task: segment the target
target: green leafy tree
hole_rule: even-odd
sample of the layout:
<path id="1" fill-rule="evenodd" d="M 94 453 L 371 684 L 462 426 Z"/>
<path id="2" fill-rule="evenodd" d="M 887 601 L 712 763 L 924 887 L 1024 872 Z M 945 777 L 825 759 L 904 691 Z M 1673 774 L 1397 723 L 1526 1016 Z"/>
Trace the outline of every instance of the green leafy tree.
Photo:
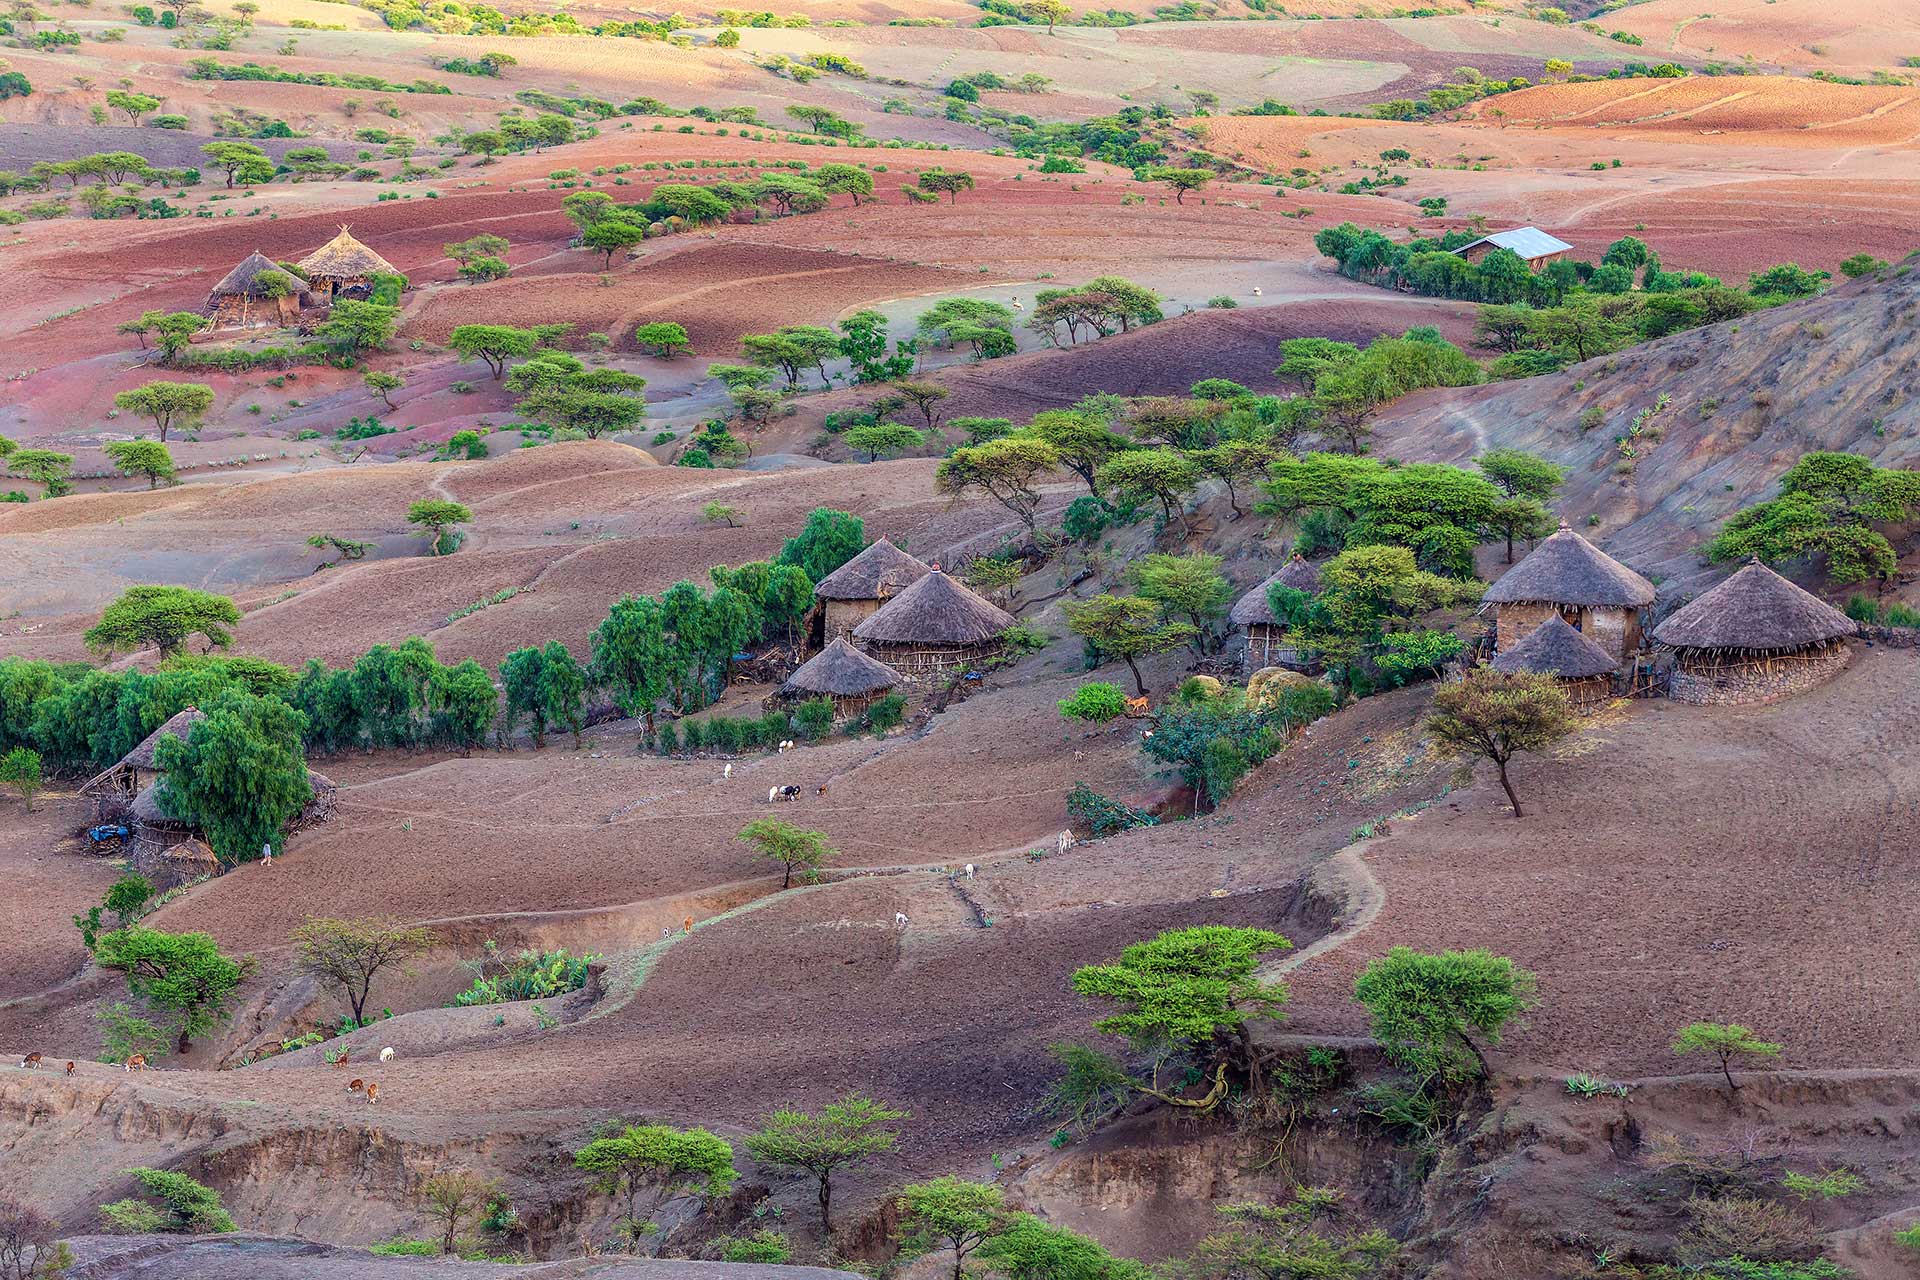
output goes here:
<path id="1" fill-rule="evenodd" d="M 1679 1030 L 1672 1045 L 1673 1052 L 1678 1056 L 1705 1053 L 1717 1059 L 1732 1093 L 1740 1087 L 1731 1074 L 1731 1063 L 1737 1059 L 1755 1063 L 1775 1060 L 1780 1056 L 1783 1045 L 1764 1041 L 1745 1025 L 1695 1022 Z"/>
<path id="2" fill-rule="evenodd" d="M 136 926 L 99 935 L 93 959 L 101 969 L 124 973 L 130 992 L 173 1024 L 179 1054 L 190 1052 L 192 1036 L 202 1036 L 230 1018 L 230 1003 L 237 987 L 251 969 L 251 960 L 236 960 L 221 953 L 212 937 L 204 933 L 175 934 Z"/>
<path id="3" fill-rule="evenodd" d="M 33 800 L 43 785 L 42 759 L 39 753 L 27 747 L 14 747 L 0 757 L 0 783 L 13 788 L 20 797 L 28 812 L 33 812 Z"/>
<path id="4" fill-rule="evenodd" d="M 610 268 L 614 256 L 639 244 L 646 238 L 646 231 L 643 225 L 622 219 L 606 218 L 585 227 L 580 234 L 581 246 L 603 254 L 603 270 Z"/>
<path id="5" fill-rule="evenodd" d="M 398 321 L 398 307 L 353 299 L 338 299 L 333 303 L 327 319 L 314 328 L 314 338 L 339 354 L 351 356 L 362 351 L 383 349 L 392 340 Z"/>
<path id="6" fill-rule="evenodd" d="M 203 145 L 201 150 L 211 166 L 226 174 L 226 186 L 230 188 L 237 182 L 253 182 L 269 180 L 273 173 L 273 163 L 261 148 L 251 143 L 238 141 L 216 141 Z M 264 166 L 265 178 L 259 176 Z"/>
<path id="7" fill-rule="evenodd" d="M 741 346 L 747 358 L 757 363 L 777 368 L 785 375 L 789 385 L 798 385 L 804 370 L 810 367 L 819 369 L 824 377 L 824 363 L 840 354 L 840 338 L 834 331 L 820 326 L 787 325 L 769 334 L 750 334 L 742 337 Z"/>
<path id="8" fill-rule="evenodd" d="M 1485 1077 L 1490 1071 L 1481 1045 L 1496 1045 L 1511 1022 L 1536 1003 L 1534 975 L 1508 959 L 1480 949 L 1427 954 L 1396 945 L 1387 955 L 1372 961 L 1355 980 L 1355 997 L 1369 1012 L 1373 1034 L 1391 1060 L 1417 1078 L 1454 1082 Z"/>
<path id="9" fill-rule="evenodd" d="M 806 830 L 777 819 L 763 818 L 749 823 L 741 829 L 737 838 L 752 845 L 759 856 L 781 865 L 784 871 L 782 889 L 790 888 L 797 869 L 803 883 L 815 883 L 819 870 L 829 858 L 837 856 L 837 851 L 828 844 L 823 833 Z"/>
<path id="10" fill-rule="evenodd" d="M 1823 557 L 1830 580 L 1839 586 L 1875 577 L 1885 582 L 1894 577 L 1898 555 L 1878 525 L 1901 524 L 1920 517 L 1920 472 L 1875 467 L 1867 458 L 1847 453 L 1817 452 L 1804 455 L 1780 480 L 1781 496 L 1735 513 L 1705 550 L 1711 560 L 1721 563 L 1755 557 L 1775 564 L 1816 556 Z"/>
<path id="11" fill-rule="evenodd" d="M 127 588 L 103 613 L 99 622 L 83 634 L 88 648 L 107 655 L 156 648 L 163 659 L 174 657 L 192 636 L 200 635 L 210 648 L 227 648 L 233 640 L 229 628 L 240 620 L 239 610 L 230 598 L 185 587 L 148 585 Z"/>
<path id="12" fill-rule="evenodd" d="M 1135 681 L 1137 695 L 1144 697 L 1147 692 L 1137 659 L 1170 651 L 1189 641 L 1196 632 L 1190 623 L 1166 621 L 1159 603 L 1142 597 L 1104 594 L 1082 601 L 1063 604 L 1071 631 L 1089 641 L 1103 658 L 1124 660 Z"/>
<path id="13" fill-rule="evenodd" d="M 310 917 L 291 934 L 300 970 L 314 977 L 322 987 L 335 993 L 349 1006 L 354 1023 L 365 1023 L 365 1010 L 375 979 L 385 970 L 404 970 L 408 963 L 437 943 L 433 930 L 408 925 L 395 918 L 336 919 Z"/>
<path id="14" fill-rule="evenodd" d="M 192 428 L 213 406 L 216 397 L 211 387 L 205 384 L 162 381 L 155 381 L 134 389 L 118 393 L 113 400 L 117 408 L 153 419 L 162 443 L 166 442 L 170 431 L 176 427 L 183 429 Z"/>
<path id="15" fill-rule="evenodd" d="M 1183 507 L 1186 498 L 1198 484 L 1200 476 L 1199 466 L 1189 457 L 1169 449 L 1141 449 L 1119 454 L 1102 464 L 1096 475 L 1097 490 L 1109 490 L 1118 506 L 1153 500 L 1160 502 L 1167 524 L 1177 524 L 1185 530 Z"/>
<path id="16" fill-rule="evenodd" d="M 537 392 L 515 404 L 516 411 L 528 420 L 543 422 L 555 427 L 580 431 L 592 440 L 632 430 L 644 420 L 645 402 L 637 396 L 620 391 L 598 391 L 591 389 L 590 374 L 583 378 L 569 379 L 570 385 L 556 389 Z"/>
<path id="17" fill-rule="evenodd" d="M 131 124 L 138 125 L 141 117 L 158 110 L 162 101 L 154 96 L 129 91 L 111 90 L 106 94 L 106 102 L 109 107 L 125 113 Z"/>
<path id="18" fill-rule="evenodd" d="M 1543 751 L 1572 732 L 1577 722 L 1564 688 L 1550 675 L 1527 673 L 1504 674 L 1477 667 L 1462 680 L 1437 689 L 1427 727 L 1441 751 L 1459 757 L 1477 756 L 1493 761 L 1516 818 L 1524 816 L 1509 777 L 1509 762 L 1516 753 Z"/>
<path id="19" fill-rule="evenodd" d="M 850 195 L 854 207 L 858 207 L 863 197 L 871 196 L 874 186 L 872 176 L 867 172 L 852 165 L 831 163 L 820 166 L 813 174 L 822 191 L 835 194 L 844 192 Z"/>
<path id="20" fill-rule="evenodd" d="M 1145 176 L 1150 181 L 1165 183 L 1176 196 L 1176 203 L 1183 203 L 1185 193 L 1201 190 L 1217 176 L 1213 170 L 1198 168 L 1161 167 L 1148 170 Z"/>
<path id="21" fill-rule="evenodd" d="M 1025 1213 L 1013 1214 L 1001 1229 L 981 1245 L 974 1259 L 1007 1280 L 1146 1280 L 1152 1274 L 1143 1263 L 1113 1255 L 1094 1240 Z M 1260 1272 L 1274 1280 L 1283 1280 L 1284 1272 Z"/>
<path id="22" fill-rule="evenodd" d="M 126 929 L 136 923 L 146 912 L 155 895 L 155 888 L 145 877 L 134 873 L 128 873 L 115 882 L 109 889 L 103 902 L 104 908 L 114 914 L 117 928 Z"/>
<path id="23" fill-rule="evenodd" d="M 947 194 L 951 203 L 957 203 L 958 192 L 974 190 L 976 183 L 971 174 L 963 171 L 950 171 L 935 168 L 923 172 L 918 176 L 917 185 L 920 190 L 936 195 Z"/>
<path id="24" fill-rule="evenodd" d="M 1216 1074 L 1215 1103 L 1223 1096 L 1228 1058 L 1235 1057 L 1254 1094 L 1265 1095 L 1264 1074 L 1249 1024 L 1254 1020 L 1279 1020 L 1289 996 L 1285 983 L 1261 981 L 1256 974 L 1262 955 L 1293 947 L 1286 937 L 1268 930 L 1212 925 L 1166 931 L 1153 939 L 1129 945 L 1114 962 L 1078 968 L 1071 983 L 1079 995 L 1113 1001 L 1119 1009 L 1094 1023 L 1098 1031 L 1123 1037 L 1141 1051 L 1172 1047 L 1197 1054 L 1213 1050 L 1223 1054 Z"/>
<path id="25" fill-rule="evenodd" d="M 16 448 L 6 455 L 9 474 L 44 485 L 44 497 L 51 498 L 66 496 L 73 488 L 70 477 L 73 460 L 72 456 L 52 450 L 36 448 Z"/>
<path id="26" fill-rule="evenodd" d="M 1191 456 L 1205 475 L 1219 479 L 1225 484 L 1230 508 L 1236 520 L 1244 514 L 1240 506 L 1240 487 L 1265 478 L 1270 468 L 1286 456 L 1280 445 L 1271 439 L 1229 439 L 1195 452 Z"/>
<path id="27" fill-rule="evenodd" d="M 642 1192 L 652 1191 L 649 1216 L 668 1201 L 688 1195 L 725 1196 L 736 1181 L 732 1145 L 702 1128 L 678 1130 L 662 1125 L 627 1126 L 620 1134 L 596 1139 L 574 1153 L 574 1165 L 593 1177 L 597 1190 L 625 1197 L 627 1222 L 636 1245 L 651 1226 L 638 1213 L 638 1200 Z"/>
<path id="28" fill-rule="evenodd" d="M 781 1108 L 763 1119 L 761 1127 L 744 1141 L 748 1152 L 761 1164 L 804 1171 L 816 1180 L 822 1234 L 830 1238 L 832 1179 L 836 1172 L 893 1151 L 900 1137 L 893 1124 L 908 1117 L 907 1111 L 895 1110 L 862 1095 L 850 1094 L 813 1115 L 791 1108 Z"/>
<path id="29" fill-rule="evenodd" d="M 666 322 L 651 322 L 638 325 L 632 334 L 635 343 L 651 351 L 661 358 L 670 358 L 682 352 L 691 352 L 692 345 L 684 327 L 676 323 Z"/>
<path id="30" fill-rule="evenodd" d="M 417 1194 L 422 1211 L 439 1232 L 441 1253 L 449 1256 L 455 1252 L 458 1234 L 462 1226 L 480 1216 L 490 1202 L 500 1196 L 498 1184 L 469 1170 L 445 1170 L 425 1179 Z"/>
<path id="31" fill-rule="evenodd" d="M 173 481 L 176 474 L 172 455 L 165 445 L 157 441 L 131 440 L 109 442 L 103 451 L 122 473 L 130 477 L 142 476 L 148 479 L 150 489 L 156 488 L 161 481 Z"/>
<path id="32" fill-rule="evenodd" d="M 850 428 L 841 437 L 850 448 L 866 454 L 868 462 L 874 462 L 883 454 L 896 455 L 924 446 L 927 437 L 921 431 L 896 423 L 879 423 Z"/>
<path id="33" fill-rule="evenodd" d="M 1515 497 L 1500 500 L 1494 504 L 1486 523 L 1486 531 L 1505 542 L 1505 562 L 1511 564 L 1514 560 L 1514 544 L 1517 539 L 1533 540 L 1550 535 L 1556 527 L 1553 517 L 1541 503 L 1533 498 Z"/>
<path id="34" fill-rule="evenodd" d="M 424 499 L 412 502 L 407 515 L 407 522 L 418 527 L 431 539 L 430 554 L 441 555 L 441 548 L 449 533 L 455 526 L 471 522 L 472 514 L 469 508 L 456 501 L 437 499 Z"/>
<path id="35" fill-rule="evenodd" d="M 1102 498 L 1102 487 L 1098 475 L 1099 469 L 1115 456 L 1135 447 L 1134 442 L 1114 432 L 1094 414 L 1075 410 L 1049 410 L 1036 415 L 1020 433 L 1044 442 L 1056 452 L 1061 464 L 1082 478 L 1094 498 Z"/>
<path id="36" fill-rule="evenodd" d="M 497 235 L 482 233 L 460 242 L 447 243 L 442 247 L 445 255 L 463 266 L 479 258 L 486 257 L 504 258 L 510 248 L 510 242 L 505 238 Z"/>
<path id="37" fill-rule="evenodd" d="M 659 602 L 648 596 L 626 596 L 612 606 L 607 618 L 594 630 L 592 641 L 593 666 L 597 678 L 626 715 L 643 717 L 647 732 L 652 733 L 654 712 L 659 702 L 670 694 L 672 686 L 667 667 L 671 650 L 664 630 Z"/>
<path id="38" fill-rule="evenodd" d="M 999 1187 L 944 1175 L 927 1182 L 908 1184 L 899 1195 L 903 1250 L 911 1255 L 925 1254 L 936 1248 L 948 1248 L 954 1252 L 953 1280 L 964 1280 L 967 1257 L 1005 1225 L 1004 1193 Z"/>
<path id="39" fill-rule="evenodd" d="M 1551 502 L 1567 476 L 1567 468 L 1517 449 L 1502 447 L 1488 450 L 1475 459 L 1474 465 L 1509 498 L 1528 498 L 1540 503 Z"/>
<path id="40" fill-rule="evenodd" d="M 222 1206 L 218 1193 L 183 1173 L 138 1167 L 124 1171 L 137 1183 L 143 1194 L 160 1203 L 158 1207 L 132 1198 L 101 1206 L 102 1215 L 113 1225 L 123 1230 L 201 1234 L 234 1232 L 236 1227 L 230 1215 Z"/>
<path id="41" fill-rule="evenodd" d="M 448 345 L 465 360 L 481 359 L 487 364 L 495 380 L 502 378 L 507 360 L 526 357 L 532 353 L 536 342 L 535 334 L 531 330 L 509 326 L 470 324 L 455 327 L 450 332 Z"/>
<path id="42" fill-rule="evenodd" d="M 1018 517 L 1031 534 L 1037 527 L 1037 511 L 1041 501 L 1040 484 L 1062 465 L 1060 455 L 1052 445 L 1034 436 L 1012 435 L 956 449 L 935 468 L 935 492 L 958 499 L 976 491 L 994 499 Z"/>
<path id="43" fill-rule="evenodd" d="M 832 508 L 820 507 L 811 511 L 801 531 L 783 544 L 775 563 L 800 567 L 812 582 L 818 583 L 866 547 L 863 521 L 858 517 Z"/>
<path id="44" fill-rule="evenodd" d="M 1159 604 L 1165 617 L 1183 618 L 1191 623 L 1196 651 L 1204 654 L 1215 624 L 1224 616 L 1233 599 L 1232 587 L 1221 573 L 1222 556 L 1196 552 L 1182 555 L 1153 553 L 1127 567 L 1127 579 L 1138 595 Z"/>
<path id="45" fill-rule="evenodd" d="M 367 370 L 363 375 L 363 382 L 370 392 L 376 395 L 390 411 L 396 408 L 391 398 L 392 392 L 399 390 L 405 385 L 404 375 L 378 370 Z"/>
<path id="46" fill-rule="evenodd" d="M 166 775 L 155 796 L 163 813 L 201 829 L 216 854 L 229 866 L 258 857 L 266 844 L 278 845 L 287 826 L 313 798 L 302 749 L 306 717 L 279 699 L 228 690 L 205 708 L 206 716 L 192 726 L 185 741 L 172 735 L 160 739 L 155 762 Z"/>

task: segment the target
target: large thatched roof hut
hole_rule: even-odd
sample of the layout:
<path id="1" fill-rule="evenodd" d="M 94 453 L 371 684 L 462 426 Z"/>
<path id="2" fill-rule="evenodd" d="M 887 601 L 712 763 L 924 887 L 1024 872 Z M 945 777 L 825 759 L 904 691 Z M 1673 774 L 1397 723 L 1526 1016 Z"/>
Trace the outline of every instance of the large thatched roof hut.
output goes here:
<path id="1" fill-rule="evenodd" d="M 793 672 L 769 702 L 791 703 L 823 697 L 832 699 L 837 719 L 861 714 L 876 700 L 889 694 L 902 680 L 900 673 L 859 651 L 844 636 L 835 636 L 823 650 Z"/>
<path id="2" fill-rule="evenodd" d="M 1668 693 L 1677 700 L 1699 704 L 1765 702 L 1809 689 L 1838 673 L 1851 657 L 1846 638 L 1857 633 L 1858 625 L 1844 614 L 1755 560 L 1661 622 L 1652 635 L 1660 647 L 1676 655 Z"/>
<path id="3" fill-rule="evenodd" d="M 189 706 L 166 720 L 117 762 L 82 785 L 81 793 L 94 798 L 97 816 L 104 820 L 124 814 L 140 795 L 148 791 L 163 776 L 155 758 L 160 740 L 170 736 L 185 740 L 194 724 L 205 718 L 204 712 Z"/>
<path id="4" fill-rule="evenodd" d="M 854 629 L 853 636 L 859 648 L 907 676 L 925 675 L 971 664 L 999 654 L 1004 645 L 1003 634 L 1017 620 L 936 567 L 886 603 Z"/>
<path id="5" fill-rule="evenodd" d="M 1234 629 L 1245 633 L 1247 644 L 1246 660 L 1249 670 L 1275 665 L 1298 665 L 1300 655 L 1285 639 L 1285 625 L 1273 615 L 1267 592 L 1273 585 L 1283 585 L 1312 595 L 1320 589 L 1319 569 L 1296 553 L 1278 570 L 1241 596 L 1229 611 L 1229 623 Z"/>
<path id="6" fill-rule="evenodd" d="M 132 830 L 136 866 L 145 874 L 148 866 L 162 870 L 161 861 L 176 847 L 197 837 L 197 831 L 191 822 L 165 815 L 157 799 L 159 775 L 134 797 L 127 811 L 127 821 Z M 333 818 L 337 802 L 338 787 L 330 778 L 308 769 L 307 778 L 312 794 L 306 805 L 286 826 L 287 835 L 325 822 Z"/>
<path id="7" fill-rule="evenodd" d="M 329 299 L 344 297 L 365 297 L 371 289 L 371 278 L 377 274 L 401 274 L 387 260 L 352 236 L 344 225 L 336 236 L 297 264 L 307 275 L 309 285 L 315 293 Z"/>
<path id="8" fill-rule="evenodd" d="M 1496 609 L 1496 650 L 1520 642 L 1551 615 L 1558 615 L 1614 658 L 1617 667 L 1641 648 L 1641 611 L 1653 603 L 1656 591 L 1648 580 L 1605 554 L 1563 522 L 1555 532 L 1491 586 L 1482 600 Z"/>
<path id="9" fill-rule="evenodd" d="M 1523 639 L 1496 654 L 1489 664 L 1494 670 L 1508 674 L 1524 672 L 1555 676 L 1563 685 L 1576 709 L 1587 710 L 1612 697 L 1613 676 L 1618 665 L 1615 658 L 1565 621 L 1564 617 L 1550 616 Z"/>
<path id="10" fill-rule="evenodd" d="M 215 329 L 260 326 L 275 326 L 294 322 L 312 298 L 307 284 L 256 250 L 235 267 L 212 288 L 201 312 Z"/>
<path id="11" fill-rule="evenodd" d="M 877 611 L 888 600 L 929 573 L 931 567 L 897 547 L 889 540 L 881 537 L 815 585 L 815 597 L 821 604 L 821 642 L 851 634 L 856 626 Z"/>

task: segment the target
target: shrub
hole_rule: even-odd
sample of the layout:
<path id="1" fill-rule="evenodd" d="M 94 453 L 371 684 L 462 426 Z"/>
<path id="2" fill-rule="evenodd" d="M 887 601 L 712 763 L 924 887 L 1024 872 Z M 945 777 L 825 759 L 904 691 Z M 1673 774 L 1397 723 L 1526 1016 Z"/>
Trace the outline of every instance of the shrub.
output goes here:
<path id="1" fill-rule="evenodd" d="M 1106 502 L 1091 495 L 1084 495 L 1071 502 L 1063 515 L 1062 532 L 1069 539 L 1081 542 L 1091 542 L 1109 527 L 1113 512 Z"/>
<path id="2" fill-rule="evenodd" d="M 773 1265 L 787 1264 L 791 1257 L 791 1250 L 787 1237 L 781 1232 L 765 1229 L 744 1237 L 725 1239 L 720 1250 L 721 1261 L 731 1263 L 755 1263 Z"/>
<path id="3" fill-rule="evenodd" d="M 369 1246 L 369 1253 L 384 1256 L 405 1256 L 430 1257 L 439 1255 L 440 1251 L 438 1242 L 422 1240 L 394 1239 Z"/>
<path id="4" fill-rule="evenodd" d="M 862 719 L 867 728 L 880 734 L 900 725 L 904 719 L 906 700 L 902 694 L 887 694 L 870 705 Z"/>
<path id="5" fill-rule="evenodd" d="M 126 1171 L 139 1185 L 142 1194 L 160 1202 L 158 1208 L 144 1201 L 131 1198 L 101 1206 L 101 1213 L 115 1229 L 124 1231 L 190 1233 L 224 1233 L 236 1231 L 232 1217 L 221 1206 L 218 1193 L 182 1173 L 140 1167 Z"/>
<path id="6" fill-rule="evenodd" d="M 453 1003 L 456 1008 L 552 997 L 580 989 L 586 985 L 589 966 L 600 957 L 592 954 L 574 958 L 563 948 L 548 952 L 524 950 L 509 962 L 500 961 L 494 944 L 489 940 L 482 960 L 467 967 L 477 970 L 473 987 L 455 996 Z M 498 970 L 490 976 L 487 971 L 490 967 Z"/>
<path id="7" fill-rule="evenodd" d="M 1096 723 L 1106 723 L 1124 714 L 1126 699 L 1122 690 L 1109 682 L 1095 681 L 1081 685 L 1070 697 L 1057 701 L 1056 706 L 1062 716 Z"/>
<path id="8" fill-rule="evenodd" d="M 1144 811 L 1110 799 L 1094 791 L 1084 783 L 1076 783 L 1067 796 L 1066 808 L 1071 821 L 1086 827 L 1094 837 L 1106 836 L 1136 827 L 1158 825 L 1158 819 Z"/>
<path id="9" fill-rule="evenodd" d="M 1698 1264 L 1737 1257 L 1756 1262 L 1804 1261 L 1818 1256 L 1821 1249 L 1820 1236 L 1809 1215 L 1797 1207 L 1743 1195 L 1728 1195 L 1710 1198 L 1696 1197 L 1687 1204 L 1690 1223 L 1679 1239 L 1676 1253 L 1682 1261 Z"/>
<path id="10" fill-rule="evenodd" d="M 808 740 L 816 741 L 826 736 L 831 729 L 834 717 L 834 706 L 831 698 L 815 698 L 802 702 L 794 713 L 793 719 L 797 731 Z"/>

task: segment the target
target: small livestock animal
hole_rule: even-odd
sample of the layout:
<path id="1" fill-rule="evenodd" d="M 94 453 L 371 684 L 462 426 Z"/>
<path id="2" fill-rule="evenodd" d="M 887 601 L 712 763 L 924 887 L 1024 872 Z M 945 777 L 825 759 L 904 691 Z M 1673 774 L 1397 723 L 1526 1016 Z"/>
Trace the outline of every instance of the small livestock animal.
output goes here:
<path id="1" fill-rule="evenodd" d="M 348 1092 L 359 1092 L 363 1090 L 365 1086 L 365 1081 L 360 1078 L 354 1078 L 347 1087 Z"/>
<path id="2" fill-rule="evenodd" d="M 974 878 L 976 869 L 975 864 L 968 863 L 964 867 L 964 873 L 966 877 L 970 879 Z"/>
<path id="3" fill-rule="evenodd" d="M 908 927 L 910 923 L 909 917 L 904 912 L 896 912 L 894 919 L 894 925 L 897 931 L 905 931 Z"/>
<path id="4" fill-rule="evenodd" d="M 124 1069 L 129 1072 L 137 1070 L 144 1072 L 148 1069 L 146 1055 L 136 1054 L 125 1059 Z"/>
<path id="5" fill-rule="evenodd" d="M 777 746 L 777 754 L 783 753 L 792 746 L 791 740 L 781 740 Z"/>
<path id="6" fill-rule="evenodd" d="M 336 1068 L 343 1066 L 347 1063 L 349 1055 L 349 1051 L 343 1048 L 339 1055 L 332 1061 L 331 1065 Z"/>
<path id="7" fill-rule="evenodd" d="M 1145 717 L 1149 712 L 1150 708 L 1149 700 L 1145 695 L 1137 698 L 1130 698 L 1125 700 L 1125 713 L 1128 717 L 1135 718 Z"/>
<path id="8" fill-rule="evenodd" d="M 822 797 L 826 796 L 828 792 L 828 788 L 826 784 L 821 784 L 817 789 L 817 796 Z"/>
<path id="9" fill-rule="evenodd" d="M 723 767 L 723 780 L 732 778 L 733 766 L 730 762 Z"/>
<path id="10" fill-rule="evenodd" d="M 1077 843 L 1071 829 L 1062 831 L 1059 835 L 1057 842 L 1058 852 L 1064 854 Z"/>
<path id="11" fill-rule="evenodd" d="M 683 933 L 690 934 L 694 924 L 694 917 L 690 915 L 683 920 Z"/>
<path id="12" fill-rule="evenodd" d="M 395 1051 L 392 1046 L 386 1046 L 380 1051 L 379 1060 L 383 1063 L 390 1061 L 394 1055 Z"/>
<path id="13" fill-rule="evenodd" d="M 68 1061 L 65 1065 L 65 1074 L 70 1075 L 76 1071 L 76 1063 L 73 1061 Z"/>
<path id="14" fill-rule="evenodd" d="M 367 1083 L 365 1091 L 368 1103 L 372 1104 L 377 1102 L 378 1087 L 377 1083 Z"/>
<path id="15" fill-rule="evenodd" d="M 42 1055 L 37 1052 L 27 1054 L 20 1063 L 21 1068 L 28 1069 L 32 1069 L 38 1066 L 42 1059 Z"/>
<path id="16" fill-rule="evenodd" d="M 776 786 L 769 788 L 768 803 L 774 803 L 780 801 L 797 801 L 800 794 L 800 788 L 796 785 Z"/>

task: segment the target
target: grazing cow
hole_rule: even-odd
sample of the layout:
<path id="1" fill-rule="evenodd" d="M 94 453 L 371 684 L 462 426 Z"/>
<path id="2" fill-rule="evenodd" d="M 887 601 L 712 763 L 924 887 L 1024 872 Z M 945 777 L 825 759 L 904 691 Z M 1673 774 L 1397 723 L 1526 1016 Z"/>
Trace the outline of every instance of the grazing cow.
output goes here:
<path id="1" fill-rule="evenodd" d="M 144 1072 L 148 1069 L 146 1057 L 141 1054 L 135 1054 L 125 1059 L 124 1069 L 129 1072 L 137 1070 Z"/>
<path id="2" fill-rule="evenodd" d="M 395 1051 L 392 1046 L 387 1046 L 380 1051 L 379 1060 L 383 1063 L 390 1061 L 394 1055 Z"/>
<path id="3" fill-rule="evenodd" d="M 42 1054 L 35 1052 L 27 1055 L 23 1058 L 20 1064 L 21 1068 L 28 1069 L 32 1069 L 38 1066 L 42 1059 Z"/>
<path id="4" fill-rule="evenodd" d="M 723 779 L 730 779 L 732 775 L 733 769 L 732 763 L 727 763 L 723 769 Z"/>
<path id="5" fill-rule="evenodd" d="M 365 1086 L 365 1081 L 360 1078 L 354 1078 L 347 1086 L 348 1092 L 359 1092 L 363 1090 Z"/>
<path id="6" fill-rule="evenodd" d="M 378 1087 L 377 1083 L 367 1083 L 365 1091 L 368 1103 L 372 1104 L 377 1102 Z"/>
<path id="7" fill-rule="evenodd" d="M 68 1061 L 65 1065 L 65 1074 L 70 1075 L 76 1071 L 76 1063 L 73 1061 Z"/>
<path id="8" fill-rule="evenodd" d="M 903 932 L 909 927 L 910 921 L 908 916 L 902 912 L 896 912 L 894 919 L 895 930 Z"/>

